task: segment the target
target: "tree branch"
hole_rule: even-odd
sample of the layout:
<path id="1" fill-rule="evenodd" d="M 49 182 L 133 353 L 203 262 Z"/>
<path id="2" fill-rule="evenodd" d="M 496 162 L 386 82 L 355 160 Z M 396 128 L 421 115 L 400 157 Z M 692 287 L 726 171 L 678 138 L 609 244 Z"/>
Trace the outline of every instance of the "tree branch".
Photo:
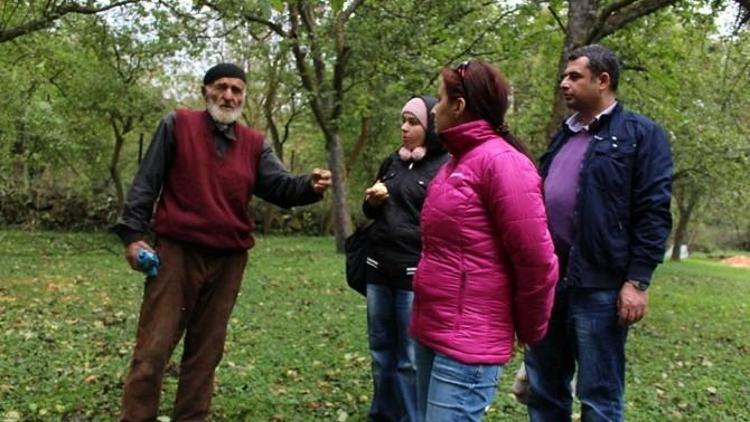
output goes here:
<path id="1" fill-rule="evenodd" d="M 321 102 L 319 86 L 314 81 L 306 62 L 306 54 L 302 50 L 299 38 L 299 16 L 297 8 L 290 4 L 288 7 L 290 27 L 289 37 L 292 42 L 292 51 L 299 76 L 307 93 L 310 105 L 317 122 L 323 132 L 325 137 L 328 138 L 332 135 L 329 130 L 328 124 Z"/>
<path id="2" fill-rule="evenodd" d="M 566 27 L 557 13 L 551 6 L 548 6 L 548 9 L 557 23 L 563 34 L 567 33 L 566 32 Z"/>
<path id="3" fill-rule="evenodd" d="M 590 34 L 585 44 L 595 43 L 630 23 L 642 17 L 650 14 L 658 10 L 671 5 L 677 2 L 677 0 L 636 0 L 626 5 L 630 0 L 624 0 L 604 9 L 597 19 L 597 24 Z M 623 5 L 618 9 L 612 10 L 612 7 L 618 4 Z M 606 16 L 604 12 L 610 13 Z"/>
<path id="4" fill-rule="evenodd" d="M 10 29 L 6 29 L 0 30 L 0 43 L 6 42 L 27 34 L 44 29 L 48 27 L 57 20 L 68 14 L 76 14 L 91 15 L 110 10 L 124 5 L 136 3 L 141 0 L 120 0 L 107 5 L 98 7 L 92 6 L 86 6 L 75 3 L 65 3 L 44 11 L 41 17 Z"/>
<path id="5" fill-rule="evenodd" d="M 284 129 L 283 134 L 280 139 L 280 142 L 282 145 L 285 144 L 289 137 L 291 125 L 294 119 L 298 116 L 302 114 L 302 108 L 298 108 L 295 104 L 293 97 L 291 103 L 291 113 L 288 118 L 284 125 Z"/>
<path id="6" fill-rule="evenodd" d="M 344 87 L 343 84 L 345 76 L 345 71 L 348 60 L 350 56 L 351 50 L 347 44 L 346 35 L 346 24 L 355 11 L 363 2 L 363 0 L 353 1 L 348 8 L 337 16 L 334 23 L 336 56 L 333 77 L 334 103 L 331 112 L 331 120 L 333 120 L 338 127 L 337 121 L 342 112 Z"/>
<path id="7" fill-rule="evenodd" d="M 487 33 L 493 29 L 504 19 L 508 16 L 516 12 L 520 8 L 518 6 L 503 13 L 486 27 L 486 30 L 482 32 L 473 40 L 469 44 L 466 48 L 449 58 L 449 60 L 443 66 L 450 66 L 456 60 L 467 55 L 484 37 Z M 429 85 L 433 85 L 435 81 L 440 75 L 440 70 L 430 79 Z"/>
<path id="8" fill-rule="evenodd" d="M 301 1 L 297 5 L 298 12 L 301 18 L 306 31 L 311 55 L 315 72 L 315 76 L 318 86 L 322 86 L 325 78 L 325 64 L 322 59 L 322 57 L 319 40 L 318 40 L 315 28 L 316 26 L 310 8 L 306 7 Z"/>
<path id="9" fill-rule="evenodd" d="M 339 15 L 337 19 L 342 23 L 347 22 L 350 18 L 352 14 L 354 14 L 357 8 L 364 3 L 364 0 L 356 0 L 351 2 L 349 6 Z"/>
<path id="10" fill-rule="evenodd" d="M 244 10 L 237 15 L 246 21 L 260 24 L 268 28 L 282 37 L 287 38 L 291 35 L 284 30 L 282 26 L 272 21 L 260 17 Z M 227 17 L 226 8 L 220 7 L 209 1 L 202 1 L 201 4 L 218 13 L 220 16 Z"/>
<path id="11" fill-rule="evenodd" d="M 639 0 L 622 0 L 611 4 L 603 9 L 599 15 L 602 20 L 607 18 L 614 13 L 616 13 L 622 9 Z"/>

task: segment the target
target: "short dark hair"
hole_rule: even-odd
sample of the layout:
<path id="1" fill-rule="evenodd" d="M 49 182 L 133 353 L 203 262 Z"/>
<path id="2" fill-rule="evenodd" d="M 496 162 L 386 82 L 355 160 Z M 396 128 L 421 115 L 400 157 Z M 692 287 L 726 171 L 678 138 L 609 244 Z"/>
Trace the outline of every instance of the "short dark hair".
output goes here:
<path id="1" fill-rule="evenodd" d="M 568 55 L 568 61 L 576 60 L 582 57 L 587 57 L 589 61 L 587 67 L 590 69 L 594 76 L 598 76 L 605 72 L 609 74 L 610 78 L 610 86 L 613 92 L 616 92 L 619 83 L 620 67 L 619 59 L 612 50 L 598 44 L 591 44 L 576 49 Z"/>

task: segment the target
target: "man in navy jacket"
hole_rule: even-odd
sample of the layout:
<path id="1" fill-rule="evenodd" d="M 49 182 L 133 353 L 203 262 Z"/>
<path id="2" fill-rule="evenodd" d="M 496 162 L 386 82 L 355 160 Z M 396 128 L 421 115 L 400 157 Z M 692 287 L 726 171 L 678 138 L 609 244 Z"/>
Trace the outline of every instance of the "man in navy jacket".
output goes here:
<path id="1" fill-rule="evenodd" d="M 546 337 L 527 351 L 525 362 L 532 394 L 528 409 L 532 421 L 565 421 L 571 418 L 572 396 L 570 384 L 577 367 L 576 393 L 581 403 L 582 420 L 623 420 L 625 349 L 628 326 L 641 320 L 646 312 L 649 286 L 654 269 L 662 260 L 671 225 L 670 207 L 672 168 L 670 148 L 664 131 L 648 118 L 625 110 L 616 99 L 619 71 L 618 59 L 613 52 L 599 45 L 589 45 L 571 52 L 559 86 L 568 107 L 575 112 L 553 137 L 549 149 L 540 159 L 550 229 L 560 261 L 560 277 L 552 317 Z"/>

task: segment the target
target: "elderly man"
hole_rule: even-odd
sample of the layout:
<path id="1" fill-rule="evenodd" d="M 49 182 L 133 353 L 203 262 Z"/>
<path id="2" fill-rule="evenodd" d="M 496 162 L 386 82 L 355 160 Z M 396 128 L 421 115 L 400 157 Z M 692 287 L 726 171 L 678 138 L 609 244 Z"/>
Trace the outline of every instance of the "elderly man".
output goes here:
<path id="1" fill-rule="evenodd" d="M 570 54 L 559 85 L 567 106 L 574 112 L 553 138 L 548 151 L 541 160 L 546 205 L 551 233 L 561 265 L 553 312 L 546 337 L 526 353 L 525 363 L 531 390 L 528 408 L 531 421 L 571 421 L 572 399 L 570 383 L 577 366 L 576 393 L 581 403 L 581 421 L 620 421 L 624 419 L 625 347 L 628 327 L 642 319 L 646 312 L 649 286 L 653 272 L 662 259 L 671 224 L 670 210 L 672 163 L 670 148 L 665 132 L 652 120 L 624 109 L 616 97 L 620 71 L 618 59 L 612 51 L 597 44 L 579 48 Z"/>
<path id="2" fill-rule="evenodd" d="M 121 417 L 124 422 L 156 419 L 165 367 L 176 345 L 185 333 L 184 347 L 173 417 L 175 421 L 207 419 L 213 388 L 214 371 L 222 356 L 229 318 L 235 302 L 247 260 L 247 250 L 255 244 L 251 234 L 255 225 L 248 208 L 252 194 L 283 207 L 308 204 L 318 201 L 330 184 L 330 171 L 315 169 L 310 175 L 296 176 L 289 174 L 260 133 L 238 122 L 245 99 L 245 72 L 234 64 L 221 63 L 208 70 L 203 80 L 202 93 L 207 104 L 206 111 L 180 109 L 167 115 L 161 122 L 131 187 L 124 210 L 115 230 L 126 246 L 125 256 L 132 268 L 138 269 L 138 253 L 142 250 L 157 253 L 161 263 L 157 276 L 147 278 L 138 324 L 137 339 L 130 369 L 125 381 Z M 156 239 L 154 248 L 145 240 L 150 227 Z"/>

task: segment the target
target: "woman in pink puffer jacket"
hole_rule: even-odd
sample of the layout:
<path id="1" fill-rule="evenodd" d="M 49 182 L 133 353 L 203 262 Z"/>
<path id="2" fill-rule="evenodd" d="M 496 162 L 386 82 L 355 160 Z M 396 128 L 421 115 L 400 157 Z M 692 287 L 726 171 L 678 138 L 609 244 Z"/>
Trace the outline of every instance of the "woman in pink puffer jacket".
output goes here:
<path id="1" fill-rule="evenodd" d="M 439 88 L 439 101 L 433 111 L 439 136 L 453 157 L 441 169 L 429 186 L 421 217 L 423 247 L 418 268 L 413 280 L 414 302 L 410 329 L 417 342 L 417 389 L 419 413 L 424 420 L 481 420 L 484 410 L 492 401 L 502 366 L 511 359 L 515 335 L 521 342 L 532 343 L 541 339 L 545 333 L 552 306 L 558 266 L 547 224 L 541 189 L 541 180 L 523 144 L 511 135 L 503 121 L 508 105 L 508 86 L 497 69 L 489 64 L 473 61 L 442 72 Z"/>

